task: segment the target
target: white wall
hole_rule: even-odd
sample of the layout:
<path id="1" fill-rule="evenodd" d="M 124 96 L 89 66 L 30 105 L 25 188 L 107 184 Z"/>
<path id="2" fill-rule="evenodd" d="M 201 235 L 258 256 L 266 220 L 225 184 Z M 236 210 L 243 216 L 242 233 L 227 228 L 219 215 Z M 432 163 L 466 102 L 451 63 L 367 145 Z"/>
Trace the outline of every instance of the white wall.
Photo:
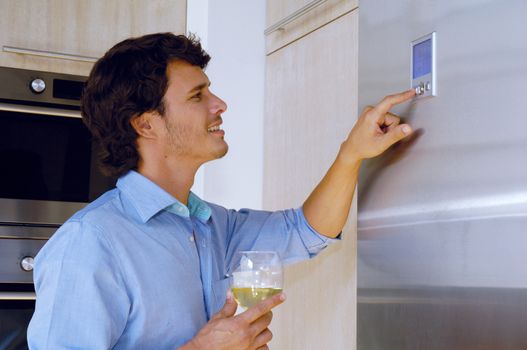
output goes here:
<path id="1" fill-rule="evenodd" d="M 234 209 L 245 207 L 258 209 L 262 207 L 263 169 L 263 136 L 265 45 L 264 39 L 265 21 L 265 0 L 187 0 L 187 31 L 195 33 L 200 37 L 205 48 L 212 58 L 206 71 L 212 83 L 211 90 L 225 101 L 229 108 L 223 116 L 224 121 L 223 128 L 226 133 L 225 138 L 230 147 L 227 155 L 222 159 L 207 163 L 197 175 L 193 191 L 206 200 Z"/>

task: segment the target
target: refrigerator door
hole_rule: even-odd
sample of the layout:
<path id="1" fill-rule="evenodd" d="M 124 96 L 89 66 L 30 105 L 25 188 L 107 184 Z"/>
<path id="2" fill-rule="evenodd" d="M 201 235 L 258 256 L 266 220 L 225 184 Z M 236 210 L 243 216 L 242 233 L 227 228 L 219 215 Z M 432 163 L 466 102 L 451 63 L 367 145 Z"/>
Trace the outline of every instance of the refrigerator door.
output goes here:
<path id="1" fill-rule="evenodd" d="M 527 92 L 527 0 L 466 0 L 462 1 L 402 0 L 367 0 L 360 3 L 359 58 L 359 108 L 376 103 L 384 95 L 412 88 L 412 42 L 435 32 L 435 96 L 421 97 L 392 110 L 415 128 L 414 134 L 379 157 L 365 162 L 361 171 L 358 192 L 358 349 L 370 350 L 379 349 L 526 349 L 527 344 L 527 245 L 527 135 L 525 131 Z"/>

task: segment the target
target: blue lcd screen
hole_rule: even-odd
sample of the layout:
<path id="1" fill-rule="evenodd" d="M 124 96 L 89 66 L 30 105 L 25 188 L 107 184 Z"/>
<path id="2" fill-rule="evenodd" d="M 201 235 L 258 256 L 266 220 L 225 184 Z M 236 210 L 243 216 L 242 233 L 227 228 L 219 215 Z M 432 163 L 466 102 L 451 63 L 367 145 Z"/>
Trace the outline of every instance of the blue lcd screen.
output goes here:
<path id="1" fill-rule="evenodd" d="M 413 47 L 413 79 L 415 79 L 425 75 L 431 73 L 432 63 L 432 40 L 428 39 L 414 46 Z"/>

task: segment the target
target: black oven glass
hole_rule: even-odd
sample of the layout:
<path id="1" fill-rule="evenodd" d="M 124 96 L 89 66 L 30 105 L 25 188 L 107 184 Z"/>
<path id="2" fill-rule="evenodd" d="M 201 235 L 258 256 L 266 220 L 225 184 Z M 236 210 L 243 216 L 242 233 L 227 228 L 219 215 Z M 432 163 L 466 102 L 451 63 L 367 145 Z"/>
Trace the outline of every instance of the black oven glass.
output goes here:
<path id="1" fill-rule="evenodd" d="M 27 337 L 27 327 L 34 312 L 35 302 L 33 301 L 0 301 L 0 349 L 11 349 L 15 350 L 28 348 L 26 339 Z"/>
<path id="2" fill-rule="evenodd" d="M 109 187 L 105 184 L 101 185 L 97 183 L 99 179 L 89 179 L 94 173 L 93 168 L 95 164 L 90 133 L 79 118 L 66 117 L 4 111 L 0 111 L 0 122 L 2 126 L 2 136 L 0 140 L 0 198 L 80 202 L 88 202 L 96 198 L 103 190 Z"/>
<path id="3" fill-rule="evenodd" d="M 23 350 L 28 349 L 27 338 L 27 328 L 35 308 L 35 300 L 15 300 L 17 299 L 7 300 L 0 300 L 0 301 L 0 349 L 5 350 Z M 0 283 L 0 293 L 5 292 L 34 292 L 33 284 L 8 284 Z"/>

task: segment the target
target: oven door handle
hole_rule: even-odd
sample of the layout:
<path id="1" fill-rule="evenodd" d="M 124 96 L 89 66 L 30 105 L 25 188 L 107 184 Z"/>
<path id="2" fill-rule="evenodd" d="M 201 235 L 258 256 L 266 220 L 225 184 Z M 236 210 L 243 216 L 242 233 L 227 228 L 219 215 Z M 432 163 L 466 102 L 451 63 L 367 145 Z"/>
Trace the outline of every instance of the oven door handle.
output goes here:
<path id="1" fill-rule="evenodd" d="M 0 301 L 6 301 L 21 300 L 19 301 L 26 300 L 36 300 L 36 294 L 33 292 L 0 292 Z"/>
<path id="2" fill-rule="evenodd" d="M 45 107 L 34 106 L 22 105 L 13 104 L 0 102 L 0 110 L 13 112 L 24 113 L 37 114 L 55 116 L 59 116 L 77 118 L 81 118 L 80 111 L 61 109 L 57 108 Z"/>

